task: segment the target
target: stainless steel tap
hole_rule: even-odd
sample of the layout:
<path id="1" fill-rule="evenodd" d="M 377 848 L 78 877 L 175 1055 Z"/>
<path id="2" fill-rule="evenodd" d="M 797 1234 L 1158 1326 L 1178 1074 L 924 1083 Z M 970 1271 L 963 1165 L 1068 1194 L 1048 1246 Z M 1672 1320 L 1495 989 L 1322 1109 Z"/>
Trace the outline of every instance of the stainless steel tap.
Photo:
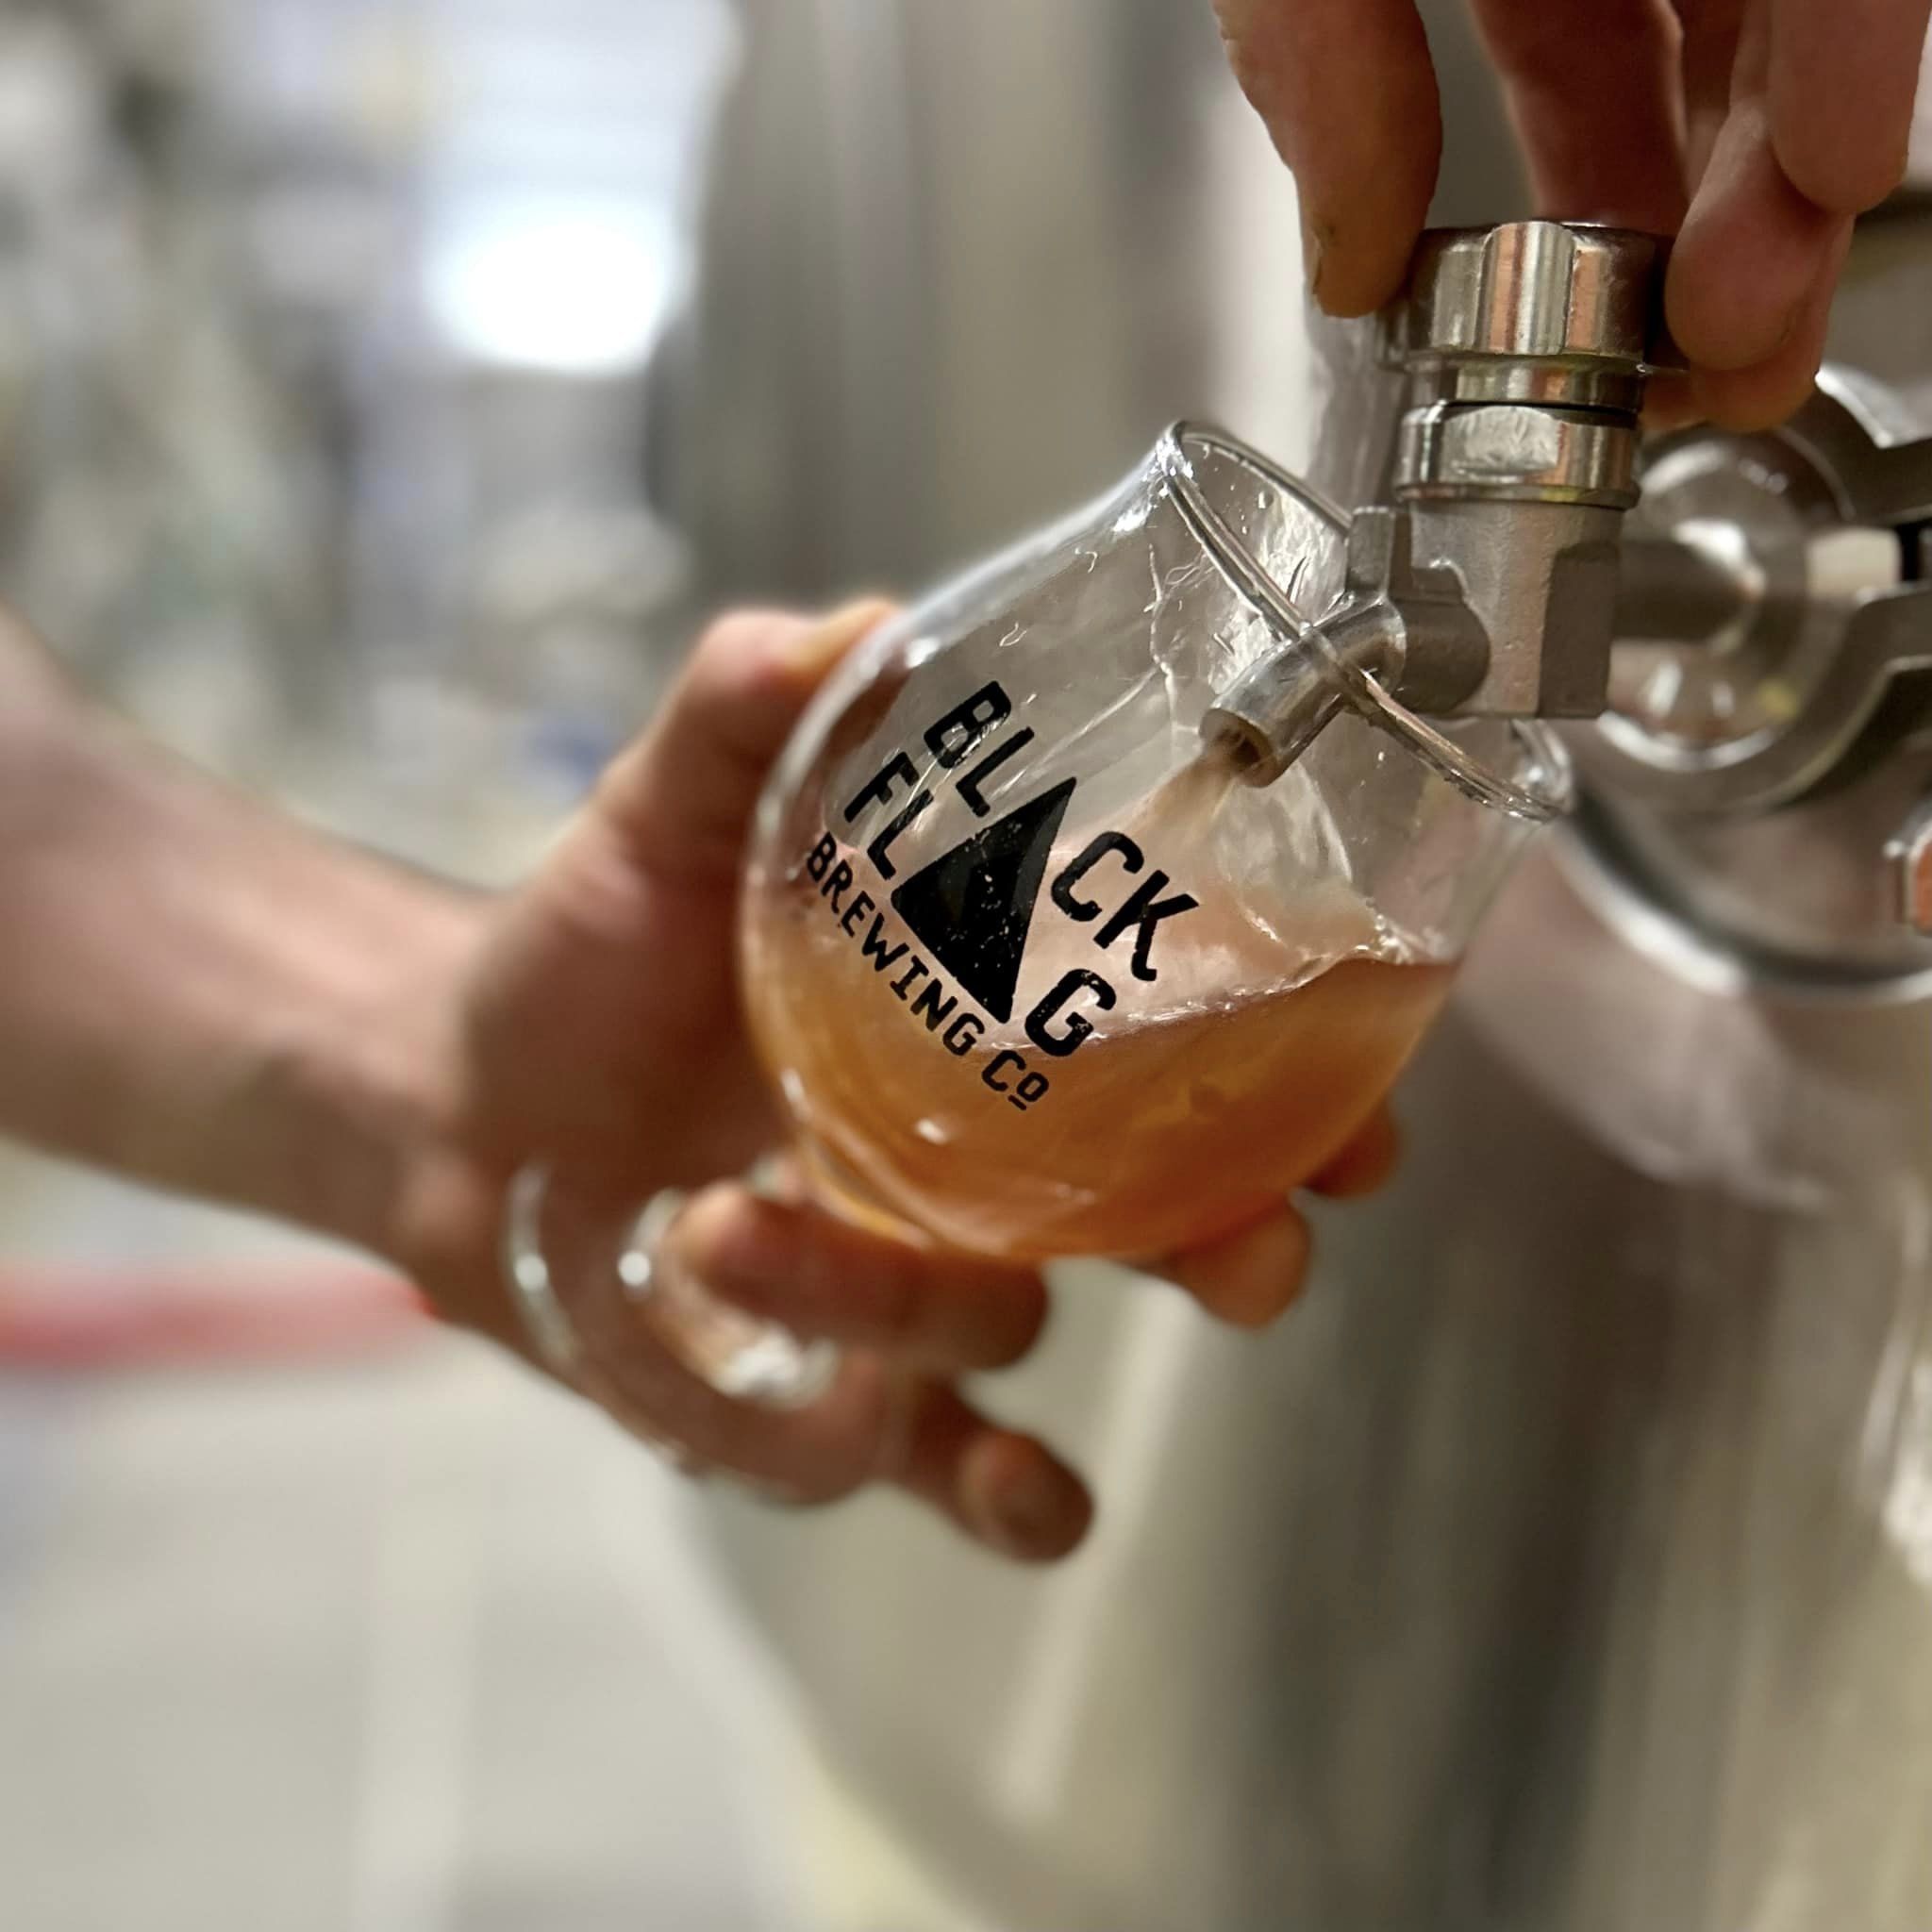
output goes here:
<path id="1" fill-rule="evenodd" d="M 1778 430 L 1748 438 L 1701 426 L 1639 445 L 1646 377 L 1674 361 L 1658 305 L 1665 243 L 1629 231 L 1531 221 L 1425 237 L 1406 294 L 1382 321 L 1384 358 L 1407 388 L 1381 497 L 1352 516 L 1346 587 L 1336 607 L 1226 691 L 1202 725 L 1208 740 L 1234 745 L 1255 783 L 1277 778 L 1365 679 L 1412 710 L 1438 718 L 1490 716 L 1595 721 L 1570 740 L 1605 808 L 1685 823 L 1763 820 L 1885 758 L 1910 797 L 1887 836 L 1864 838 L 1866 863 L 1890 867 L 1888 920 L 1916 939 L 1932 931 L 1932 758 L 1914 756 L 1912 736 L 1932 718 L 1932 588 L 1924 572 L 1932 510 L 1932 439 L 1898 398 L 1869 377 L 1827 368 L 1807 406 Z M 1748 835 L 1768 849 L 1779 831 Z"/>
<path id="2" fill-rule="evenodd" d="M 1358 509 L 1352 521 L 1347 588 L 1338 608 L 1226 691 L 1203 724 L 1208 738 L 1237 745 L 1256 781 L 1277 777 L 1343 704 L 1348 685 L 1368 676 L 1408 708 L 1432 716 L 1594 718 L 1607 704 L 1621 523 L 1636 502 L 1639 422 L 1646 375 L 1665 351 L 1658 311 L 1665 242 L 1630 231 L 1537 221 L 1425 237 L 1406 294 L 1384 320 L 1386 359 L 1401 372 L 1407 392 L 1382 502 Z"/>

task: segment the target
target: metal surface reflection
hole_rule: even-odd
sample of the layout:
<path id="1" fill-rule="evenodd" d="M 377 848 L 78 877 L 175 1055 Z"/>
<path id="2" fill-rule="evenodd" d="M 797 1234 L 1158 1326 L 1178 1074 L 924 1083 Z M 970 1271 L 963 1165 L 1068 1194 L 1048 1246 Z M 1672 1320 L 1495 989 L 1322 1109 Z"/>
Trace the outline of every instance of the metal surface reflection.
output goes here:
<path id="1" fill-rule="evenodd" d="M 1924 1008 L 1741 1003 L 1637 956 L 1547 862 L 1516 888 L 1469 969 L 1458 1020 L 1431 1043 L 1404 1091 L 1411 1154 L 1395 1190 L 1374 1209 L 1324 1216 L 1317 1283 L 1290 1328 L 1260 1347 L 1208 1334 L 1185 1310 L 1117 1281 L 1096 1281 L 1011 1406 L 1067 1429 L 1097 1471 L 1108 1507 L 1093 1551 L 1046 1586 L 995 1575 L 889 1511 L 799 1531 L 732 1513 L 725 1546 L 864 1795 L 1004 1924 L 1073 1927 L 1692 1926 L 1835 1922 L 1900 1929 L 1920 1924 L 1932 1875 L 1922 1823 L 1932 1801 L 1932 1573 L 1926 1565 L 1932 1371 L 1932 1063 Z"/>
<path id="2" fill-rule="evenodd" d="M 1078 1279 L 1045 1354 L 1006 1399 L 1085 1457 L 1105 1499 L 1094 1546 L 1051 1581 L 996 1574 L 889 1505 L 797 1525 L 714 1498 L 721 1558 L 807 1697 L 832 1762 L 887 1833 L 993 1924 L 1056 1931 L 1617 1932 L 1924 1924 L 1932 1866 L 1932 1016 L 1894 935 L 1831 972 L 1833 919 L 1883 924 L 1883 837 L 1909 798 L 1884 764 L 1833 800 L 1702 841 L 1664 828 L 1668 869 L 1574 837 L 1524 873 L 1469 965 L 1459 1004 L 1404 1087 L 1409 1159 L 1386 1199 L 1323 1216 L 1319 1270 L 1305 1308 L 1265 1344 L 1211 1333 L 1174 1298 L 1120 1277 Z M 883 564 L 913 578 L 1068 496 L 1138 438 L 1136 413 L 1204 407 L 1299 462 L 1324 382 L 1284 291 L 1266 145 L 1245 147 L 1212 43 L 1160 8 L 1069 7 L 976 37 L 948 8 L 913 1 L 787 16 L 789 44 L 866 49 L 909 77 L 910 107 L 845 128 L 874 163 L 829 178 L 918 183 L 918 249 L 895 254 L 849 195 L 816 202 L 788 260 L 866 261 L 863 304 L 827 310 L 824 352 L 781 361 L 791 388 L 779 429 L 704 409 L 777 459 L 690 470 L 704 567 L 730 586 L 751 567 L 804 587 Z M 1911 390 L 1932 364 L 1908 296 L 1932 255 L 1890 227 L 1856 261 L 1833 354 Z M 789 142 L 760 104 L 757 51 L 741 108 L 762 130 L 715 208 L 708 286 L 727 321 L 769 228 L 734 225 Z M 1002 144 L 1056 158 L 1019 211 L 959 166 L 949 130 L 982 126 L 997 97 Z M 1501 218 L 1500 133 L 1463 117 L 1439 219 Z M 1430 9 L 1454 100 L 1476 87 L 1450 8 Z M 758 333 L 741 307 L 703 384 L 718 388 Z M 1079 236 L 1036 302 L 1039 235 Z M 799 518 L 783 499 L 823 463 L 835 487 Z M 1366 461 L 1382 443 L 1364 391 L 1358 437 L 1325 445 Z M 1317 477 L 1351 502 L 1359 478 Z"/>

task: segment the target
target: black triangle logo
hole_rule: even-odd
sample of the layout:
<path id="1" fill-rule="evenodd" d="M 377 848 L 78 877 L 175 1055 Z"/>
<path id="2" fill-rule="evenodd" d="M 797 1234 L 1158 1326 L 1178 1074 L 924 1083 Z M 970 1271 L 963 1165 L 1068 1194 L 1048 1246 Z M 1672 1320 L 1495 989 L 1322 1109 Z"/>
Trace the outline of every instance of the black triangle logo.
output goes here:
<path id="1" fill-rule="evenodd" d="M 954 975 L 972 998 L 1002 1023 L 1009 1019 L 1035 905 L 1050 851 L 1076 783 L 1071 778 L 972 836 L 908 879 L 892 895 L 891 905 L 929 952 Z"/>

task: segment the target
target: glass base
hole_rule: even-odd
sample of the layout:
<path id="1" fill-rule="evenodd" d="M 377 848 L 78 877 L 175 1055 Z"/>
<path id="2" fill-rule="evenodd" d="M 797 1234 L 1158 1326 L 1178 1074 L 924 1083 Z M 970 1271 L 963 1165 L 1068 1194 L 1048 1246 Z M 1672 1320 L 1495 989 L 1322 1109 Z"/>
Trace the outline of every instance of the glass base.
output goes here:
<path id="1" fill-rule="evenodd" d="M 724 1396 L 761 1407 L 785 1409 L 808 1407 L 825 1392 L 838 1370 L 839 1351 L 827 1342 L 806 1341 L 716 1296 L 671 1256 L 666 1239 L 686 1201 L 682 1193 L 665 1191 L 600 1232 L 591 1212 L 561 1198 L 544 1166 L 533 1165 L 515 1177 L 507 1201 L 503 1265 L 511 1294 L 538 1354 L 558 1377 L 581 1388 L 593 1378 L 606 1387 L 619 1380 L 597 1357 L 623 1350 L 625 1334 L 638 1329 L 640 1345 L 654 1344 L 687 1373 Z M 654 1418 L 633 1419 L 647 1434 Z"/>
<path id="2" fill-rule="evenodd" d="M 804 1341 L 780 1324 L 755 1317 L 714 1294 L 666 1254 L 665 1240 L 685 1200 L 681 1194 L 667 1192 L 657 1196 L 639 1215 L 616 1265 L 625 1294 L 672 1354 L 695 1375 L 724 1395 L 769 1408 L 807 1407 L 825 1391 L 837 1371 L 839 1353 L 830 1342 Z"/>

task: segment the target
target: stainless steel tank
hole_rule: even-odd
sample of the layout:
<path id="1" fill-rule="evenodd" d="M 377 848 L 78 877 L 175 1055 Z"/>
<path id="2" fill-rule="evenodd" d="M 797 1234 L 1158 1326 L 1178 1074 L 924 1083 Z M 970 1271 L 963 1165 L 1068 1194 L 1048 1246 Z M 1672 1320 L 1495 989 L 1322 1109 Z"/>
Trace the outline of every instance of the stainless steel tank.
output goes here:
<path id="1" fill-rule="evenodd" d="M 889 1499 L 799 1523 L 724 1496 L 708 1504 L 720 1560 L 799 1688 L 837 1771 L 886 1832 L 989 1924 L 1024 1932 L 1595 1932 L 1922 1928 L 1932 1922 L 1932 948 L 1902 924 L 1929 766 L 1920 675 L 1907 664 L 1803 802 L 1688 824 L 1631 764 L 1598 766 L 1598 808 L 1524 870 L 1470 960 L 1455 1009 L 1402 1087 L 1407 1163 L 1379 1201 L 1325 1212 L 1307 1305 L 1265 1341 L 1217 1333 L 1169 1291 L 1075 1269 L 1049 1345 L 1003 1397 L 1086 1463 L 1103 1497 L 1093 1545 L 1052 1578 L 1003 1572 Z M 722 142 L 694 358 L 674 391 L 689 435 L 668 475 L 718 587 L 812 592 L 857 576 L 917 578 L 1083 492 L 1181 409 L 1204 410 L 1299 460 L 1334 375 L 1302 322 L 1288 191 L 1221 74 L 1210 27 L 1158 0 L 950 8 L 925 0 L 753 7 L 750 66 Z M 1780 570 L 1814 571 L 1819 523 L 1778 522 L 1811 489 L 1827 522 L 1829 454 L 1756 503 L 1762 604 L 1675 685 L 1643 663 L 1630 703 L 1693 748 L 1740 703 L 1806 709 L 1843 648 L 1778 630 Z M 1907 433 L 1932 351 L 1921 290 L 1932 248 L 1907 208 L 1860 242 L 1833 352 L 1905 391 L 1879 441 Z M 1453 123 L 1444 214 L 1512 214 L 1499 123 L 1466 108 Z M 1434 10 L 1452 104 L 1479 89 L 1466 42 Z M 1912 591 L 1917 526 L 1901 515 L 1885 595 Z M 1700 472 L 1656 499 L 1679 526 L 1710 506 Z M 1775 472 L 1776 449 L 1724 451 L 1722 476 Z M 1332 462 L 1372 458 L 1370 414 L 1357 441 L 1324 440 Z"/>

